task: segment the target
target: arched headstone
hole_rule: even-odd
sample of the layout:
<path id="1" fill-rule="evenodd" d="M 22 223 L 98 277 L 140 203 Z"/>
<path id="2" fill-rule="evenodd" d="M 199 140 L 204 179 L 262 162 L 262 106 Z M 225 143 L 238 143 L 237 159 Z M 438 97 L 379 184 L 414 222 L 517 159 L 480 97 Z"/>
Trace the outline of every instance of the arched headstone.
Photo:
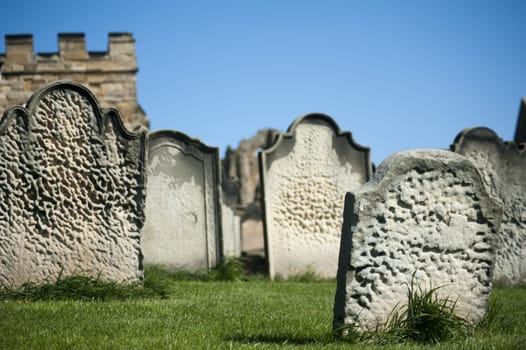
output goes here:
<path id="1" fill-rule="evenodd" d="M 526 144 L 518 145 L 514 142 L 503 142 L 493 130 L 482 127 L 463 130 L 457 137 L 450 149 L 465 156 L 472 160 L 482 173 L 484 181 L 489 191 L 500 199 L 503 203 L 503 214 L 498 241 L 497 258 L 494 276 L 495 280 L 511 284 L 526 283 L 526 277 L 526 148 Z"/>
<path id="2" fill-rule="evenodd" d="M 12 107 L 5 112 L 0 123 L 0 286 L 18 286 L 26 282 L 51 282 L 62 276 L 81 274 L 122 282 L 137 280 L 142 277 L 140 234 L 144 219 L 144 190 L 146 129 L 131 134 L 124 127 L 116 110 L 101 110 L 95 98 L 90 91 L 76 83 L 61 81 L 46 86 L 34 94 L 24 107 Z"/>
<path id="3" fill-rule="evenodd" d="M 152 133 L 149 139 L 147 191 L 146 204 L 146 221 L 143 232 L 143 245 L 145 263 L 163 265 L 171 269 L 193 271 L 214 267 L 222 256 L 221 247 L 221 223 L 219 193 L 219 149 L 209 146 L 180 132 L 165 130 Z"/>
<path id="4" fill-rule="evenodd" d="M 356 190 L 369 179 L 371 172 L 369 149 L 354 142 L 350 132 L 341 132 L 334 120 L 324 114 L 309 114 L 295 120 L 286 133 L 280 135 L 274 146 L 259 153 L 261 177 L 263 186 L 263 199 L 266 245 L 270 276 L 273 278 L 278 275 L 286 278 L 291 275 L 312 271 L 322 277 L 334 277 L 336 273 L 344 195 L 348 191 Z"/>

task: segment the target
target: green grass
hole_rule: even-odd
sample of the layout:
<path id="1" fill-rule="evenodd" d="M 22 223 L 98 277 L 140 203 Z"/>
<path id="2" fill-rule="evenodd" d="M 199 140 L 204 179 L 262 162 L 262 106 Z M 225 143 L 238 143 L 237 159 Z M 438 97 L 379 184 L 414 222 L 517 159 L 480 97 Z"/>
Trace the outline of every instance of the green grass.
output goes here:
<path id="1" fill-rule="evenodd" d="M 487 320 L 468 337 L 455 339 L 433 345 L 399 344 L 384 346 L 360 342 L 352 343 L 334 336 L 331 329 L 335 287 L 335 281 L 299 282 L 283 281 L 271 282 L 263 278 L 237 277 L 231 282 L 224 281 L 225 277 L 206 277 L 207 280 L 189 280 L 190 275 L 183 276 L 157 268 L 149 268 L 145 274 L 146 278 L 166 292 L 166 295 L 132 296 L 118 299 L 98 298 L 76 300 L 56 298 L 40 300 L 0 297 L 0 349 L 250 349 L 475 349 L 523 349 L 526 339 L 526 288 L 496 288 L 491 296 L 493 309 Z"/>

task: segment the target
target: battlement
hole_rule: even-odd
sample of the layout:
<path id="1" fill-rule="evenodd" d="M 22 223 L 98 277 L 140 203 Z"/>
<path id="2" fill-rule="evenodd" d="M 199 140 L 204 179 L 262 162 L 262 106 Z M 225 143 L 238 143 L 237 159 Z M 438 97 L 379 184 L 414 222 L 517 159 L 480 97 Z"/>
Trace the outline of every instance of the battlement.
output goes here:
<path id="1" fill-rule="evenodd" d="M 44 53 L 34 53 L 33 36 L 28 34 L 5 35 L 6 54 L 0 54 L 0 63 L 3 77 L 12 74 L 29 74 L 54 72 L 58 70 L 63 73 L 116 72 L 125 72 L 136 73 L 138 69 L 135 53 L 135 41 L 131 33 L 109 33 L 108 50 L 101 52 L 90 52 L 86 50 L 86 42 L 84 33 L 58 33 L 58 52 Z"/>
<path id="2" fill-rule="evenodd" d="M 84 85 L 94 93 L 102 107 L 117 107 L 126 126 L 131 129 L 138 125 L 148 126 L 149 122 L 147 117 L 137 101 L 136 82 L 136 74 L 138 70 L 137 61 L 135 53 L 135 41 L 131 33 L 109 33 L 108 50 L 91 52 L 86 50 L 86 41 L 84 33 L 58 33 L 58 52 L 34 53 L 33 35 L 27 34 L 5 35 L 6 52 L 0 55 L 0 114 L 7 107 L 25 102 L 30 95 L 46 84 L 58 80 L 72 80 Z"/>

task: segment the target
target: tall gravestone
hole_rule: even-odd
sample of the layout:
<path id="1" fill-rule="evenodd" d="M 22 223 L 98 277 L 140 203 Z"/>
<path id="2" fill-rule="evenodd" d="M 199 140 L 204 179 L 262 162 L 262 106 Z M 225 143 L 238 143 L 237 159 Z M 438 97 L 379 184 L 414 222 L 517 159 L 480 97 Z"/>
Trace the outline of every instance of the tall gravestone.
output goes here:
<path id="1" fill-rule="evenodd" d="M 518 117 L 515 134 L 514 138 L 514 142 L 517 144 L 526 144 L 526 98 L 522 98 L 521 105 Z"/>
<path id="2" fill-rule="evenodd" d="M 219 148 L 211 147 L 180 132 L 164 130 L 151 133 L 149 140 L 147 193 L 146 202 L 146 221 L 143 232 L 144 263 L 163 265 L 171 269 L 195 271 L 214 267 L 222 256 L 221 249 L 221 224 L 219 190 Z"/>
<path id="3" fill-rule="evenodd" d="M 526 153 L 525 144 L 518 145 L 513 142 L 503 142 L 496 133 L 487 128 L 479 127 L 463 130 L 456 138 L 450 149 L 467 157 L 473 161 L 482 173 L 484 181 L 489 191 L 496 196 L 503 202 L 503 214 L 498 241 L 497 258 L 494 279 L 510 284 L 526 283 Z"/>
<path id="4" fill-rule="evenodd" d="M 336 276 L 344 193 L 348 191 L 356 190 L 369 179 L 371 172 L 369 149 L 354 142 L 350 132 L 341 132 L 334 120 L 324 114 L 309 114 L 295 120 L 286 133 L 280 135 L 274 146 L 259 153 L 262 184 L 266 245 L 270 276 L 274 279 L 277 275 L 285 277 L 310 271 L 322 277 L 332 277 Z"/>
<path id="5" fill-rule="evenodd" d="M 5 112 L 0 123 L 0 286 L 19 286 L 25 282 L 51 282 L 62 276 L 78 274 L 95 276 L 119 282 L 135 281 L 142 277 L 140 234 L 144 219 L 144 195 L 146 130 L 127 133 L 116 110 L 101 110 L 94 96 L 85 88 L 73 82 L 60 81 L 46 86 L 34 94 L 24 107 L 12 107 Z"/>
<path id="6" fill-rule="evenodd" d="M 439 287 L 437 291 L 440 297 L 447 297 L 456 302 L 456 313 L 473 323 L 478 323 L 485 314 L 492 284 L 492 274 L 495 258 L 495 247 L 501 215 L 499 200 L 487 193 L 479 172 L 470 160 L 453 152 L 437 150 L 413 150 L 394 154 L 382 162 L 370 182 L 354 193 L 348 193 L 346 199 L 340 252 L 334 313 L 334 329 L 350 324 L 362 330 L 373 329 L 385 323 L 388 316 L 395 307 L 406 304 L 411 280 L 425 290 L 431 287 Z"/>

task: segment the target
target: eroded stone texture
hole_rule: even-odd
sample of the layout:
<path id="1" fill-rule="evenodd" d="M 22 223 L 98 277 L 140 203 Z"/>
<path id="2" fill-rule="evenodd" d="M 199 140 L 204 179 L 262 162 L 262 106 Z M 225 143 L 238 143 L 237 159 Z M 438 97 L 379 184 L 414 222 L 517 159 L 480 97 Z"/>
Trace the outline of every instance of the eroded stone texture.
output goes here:
<path id="1" fill-rule="evenodd" d="M 344 195 L 346 191 L 357 189 L 368 180 L 371 173 L 371 164 L 369 158 L 369 149 L 355 144 L 349 132 L 341 133 L 336 123 L 328 116 L 321 114 L 311 114 L 300 118 L 293 122 L 286 134 L 282 134 L 273 147 L 260 153 L 264 199 L 267 246 L 267 255 L 271 277 L 278 275 L 286 278 L 291 275 L 312 271 L 323 277 L 334 277 L 336 273 Z"/>
<path id="2" fill-rule="evenodd" d="M 526 283 L 526 155 L 526 144 L 518 145 L 513 142 L 504 142 L 491 129 L 479 127 L 464 130 L 457 136 L 451 149 L 471 159 L 480 170 L 489 192 L 500 198 L 503 203 L 503 213 L 498 240 L 497 258 L 494 276 L 495 280 L 511 284 Z"/>
<path id="3" fill-rule="evenodd" d="M 207 146 L 198 140 L 192 139 L 183 133 L 172 131 L 159 131 L 151 134 L 149 144 L 148 171 L 146 207 L 146 221 L 142 236 L 145 264 L 160 264 L 172 269 L 192 271 L 214 267 L 221 257 L 220 239 L 221 221 L 219 199 L 218 149 Z"/>
<path id="4" fill-rule="evenodd" d="M 440 287 L 437 294 L 457 301 L 456 313 L 473 323 L 478 323 L 485 314 L 492 283 L 492 274 L 495 258 L 495 247 L 501 215 L 499 200 L 487 193 L 481 177 L 474 164 L 466 158 L 452 152 L 435 150 L 415 150 L 394 154 L 381 163 L 371 181 L 354 194 L 347 193 L 343 225 L 334 313 L 334 328 L 352 324 L 362 329 L 371 329 L 385 322 L 389 314 L 397 304 L 401 306 L 407 303 L 408 288 L 414 273 L 415 283 L 427 290 L 431 287 Z"/>
<path id="5" fill-rule="evenodd" d="M 14 107 L 6 111 L 0 124 L 0 286 L 18 286 L 29 281 L 37 283 L 56 280 L 61 275 L 86 274 L 116 281 L 133 281 L 143 277 L 139 234 L 144 218 L 144 164 L 146 129 L 134 135 L 126 132 L 116 111 L 112 110 L 101 112 L 93 95 L 83 87 L 75 83 L 58 82 L 49 85 L 33 95 L 25 107 Z"/>

